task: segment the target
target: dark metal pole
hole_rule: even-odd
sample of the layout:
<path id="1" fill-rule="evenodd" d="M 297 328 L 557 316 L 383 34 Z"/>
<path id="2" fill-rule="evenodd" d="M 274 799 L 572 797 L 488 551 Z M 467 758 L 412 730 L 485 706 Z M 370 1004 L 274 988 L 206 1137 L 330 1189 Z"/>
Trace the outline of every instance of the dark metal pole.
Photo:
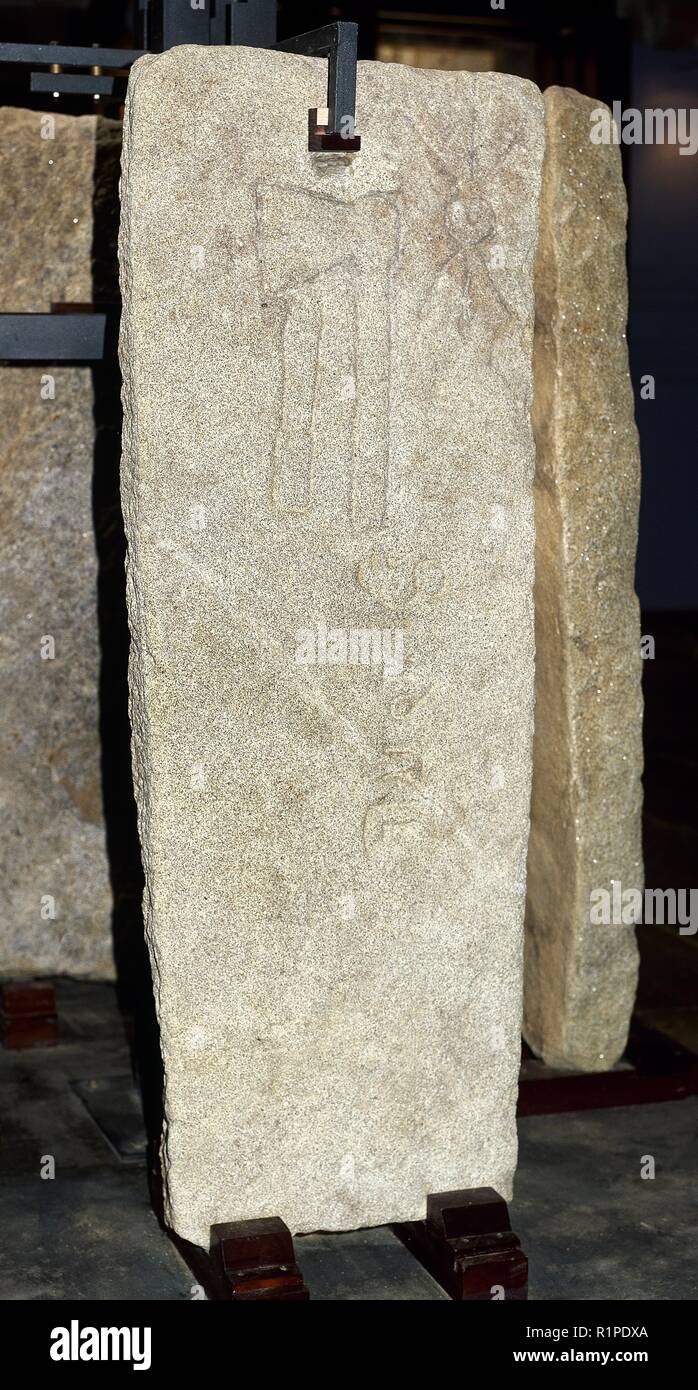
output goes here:
<path id="1" fill-rule="evenodd" d="M 330 115 L 328 135 L 353 136 L 356 102 L 356 59 L 358 36 L 358 27 L 356 23 L 340 22 L 279 42 L 277 47 L 283 51 L 328 58 L 328 103 Z"/>

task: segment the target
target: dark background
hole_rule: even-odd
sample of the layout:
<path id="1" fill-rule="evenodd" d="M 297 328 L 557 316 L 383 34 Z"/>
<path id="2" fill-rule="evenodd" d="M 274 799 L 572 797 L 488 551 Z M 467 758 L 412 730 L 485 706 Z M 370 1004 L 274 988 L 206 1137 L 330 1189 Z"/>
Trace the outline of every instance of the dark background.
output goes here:
<path id="1" fill-rule="evenodd" d="M 630 353 L 644 470 L 636 583 L 643 612 L 643 632 L 655 636 L 655 658 L 645 662 L 645 856 L 648 887 L 688 888 L 697 883 L 698 814 L 695 792 L 698 755 L 695 708 L 698 673 L 698 565 L 696 561 L 698 402 L 696 327 L 698 300 L 698 154 L 683 157 L 676 146 L 622 147 L 629 206 Z M 360 0 L 341 4 L 312 0 L 279 0 L 279 38 L 342 19 L 359 21 L 359 56 L 420 65 L 501 70 L 528 77 L 542 87 L 558 83 L 624 106 L 698 107 L 698 0 L 506 0 L 504 10 L 493 10 L 488 0 L 436 0 L 430 9 L 418 0 Z M 115 922 L 115 937 L 134 949 L 140 881 L 132 866 L 137 852 L 130 786 L 124 661 L 106 671 L 105 748 L 112 748 L 112 766 L 104 766 L 108 823 L 112 829 L 116 898 L 124 907 L 124 923 Z M 135 0 L 0 0 L 0 40 L 138 46 Z M 643 961 L 639 1006 L 651 1010 L 668 1004 L 695 1007 L 696 971 L 692 938 L 674 938 L 667 955 L 656 928 L 640 930 Z M 113 550 L 103 564 L 102 618 L 112 634 L 120 621 L 125 651 L 125 609 L 114 585 L 122 570 L 122 556 Z M 0 69 L 3 103 L 52 109 L 50 99 L 29 97 L 27 69 Z M 118 514 L 118 395 L 106 383 L 101 395 L 111 436 L 110 507 Z M 61 97 L 55 108 L 65 111 L 95 110 L 91 102 Z M 649 373 L 655 377 L 656 399 L 640 400 L 640 378 Z"/>

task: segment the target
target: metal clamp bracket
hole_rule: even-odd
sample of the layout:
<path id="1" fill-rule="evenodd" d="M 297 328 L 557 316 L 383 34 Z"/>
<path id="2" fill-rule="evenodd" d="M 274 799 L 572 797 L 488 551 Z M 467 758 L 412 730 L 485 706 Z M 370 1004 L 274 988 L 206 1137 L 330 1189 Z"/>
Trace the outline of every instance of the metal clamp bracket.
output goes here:
<path id="1" fill-rule="evenodd" d="M 291 53 L 328 58 L 328 119 L 325 125 L 317 110 L 312 111 L 310 148 L 354 152 L 360 150 L 361 142 L 355 131 L 356 115 L 357 59 L 358 25 L 350 22 L 338 22 L 279 43 L 276 48 Z"/>

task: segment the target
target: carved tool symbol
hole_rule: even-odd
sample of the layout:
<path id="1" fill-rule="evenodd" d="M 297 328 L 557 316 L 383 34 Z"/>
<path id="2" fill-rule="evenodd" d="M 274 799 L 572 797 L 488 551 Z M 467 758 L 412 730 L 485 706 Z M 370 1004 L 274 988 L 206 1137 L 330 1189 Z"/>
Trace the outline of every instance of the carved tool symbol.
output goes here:
<path id="1" fill-rule="evenodd" d="M 267 185 L 258 188 L 258 213 L 265 298 L 282 300 L 283 308 L 279 407 L 271 467 L 271 501 L 275 508 L 297 511 L 334 501 L 358 527 L 379 526 L 385 513 L 389 482 L 389 442 L 392 267 L 397 254 L 399 213 L 391 196 L 368 193 L 351 203 L 293 186 Z"/>

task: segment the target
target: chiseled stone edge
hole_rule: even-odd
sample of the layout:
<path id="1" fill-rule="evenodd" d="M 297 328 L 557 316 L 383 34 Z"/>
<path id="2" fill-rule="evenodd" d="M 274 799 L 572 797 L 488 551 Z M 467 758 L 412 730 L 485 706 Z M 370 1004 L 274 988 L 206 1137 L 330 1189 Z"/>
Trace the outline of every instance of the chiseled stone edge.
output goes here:
<path id="1" fill-rule="evenodd" d="M 625 519 L 636 537 L 640 482 L 640 462 L 626 339 L 627 285 L 625 270 L 626 202 L 619 149 L 590 143 L 590 115 L 600 104 L 571 89 L 552 87 L 545 91 L 546 135 L 536 287 L 533 424 L 536 441 L 536 639 L 537 663 L 531 834 L 529 846 L 524 988 L 524 1037 L 549 1065 L 604 1072 L 624 1053 L 637 984 L 638 955 L 633 926 L 598 926 L 589 924 L 590 888 L 610 886 L 594 864 L 594 836 L 604 818 L 604 807 L 590 799 L 576 777 L 584 736 L 583 711 L 569 657 L 573 638 L 572 551 L 581 525 L 568 493 L 564 501 L 559 478 L 566 468 L 562 414 L 566 402 L 573 405 L 578 384 L 573 371 L 575 347 L 565 326 L 566 312 L 573 306 L 564 257 L 573 255 L 562 201 L 575 191 L 590 219 L 596 216 L 583 170 L 589 158 L 603 161 L 617 197 L 617 217 L 602 226 L 614 264 L 603 309 L 609 342 L 606 349 L 592 340 L 584 348 L 598 355 L 599 368 L 612 372 L 621 397 L 614 417 L 634 458 L 625 497 Z M 626 559 L 622 584 L 610 596 L 626 620 L 619 660 L 612 674 L 627 685 L 626 759 L 630 770 L 625 793 L 626 817 L 616 839 L 616 875 L 627 887 L 643 887 L 641 835 L 642 708 L 639 605 L 634 594 L 634 543 Z M 549 633 L 553 619 L 563 636 L 546 671 L 541 660 L 543 620 Z M 615 447 L 610 440 L 605 459 L 612 482 Z M 598 976 L 606 958 L 605 994 L 599 995 Z M 538 797 L 542 816 L 549 818 L 539 834 Z M 629 853 L 633 853 L 632 882 L 627 881 Z M 578 263 L 570 261 L 570 279 L 577 273 Z M 554 533 L 553 551 L 542 548 Z M 600 666 L 600 679 L 611 674 Z"/>

